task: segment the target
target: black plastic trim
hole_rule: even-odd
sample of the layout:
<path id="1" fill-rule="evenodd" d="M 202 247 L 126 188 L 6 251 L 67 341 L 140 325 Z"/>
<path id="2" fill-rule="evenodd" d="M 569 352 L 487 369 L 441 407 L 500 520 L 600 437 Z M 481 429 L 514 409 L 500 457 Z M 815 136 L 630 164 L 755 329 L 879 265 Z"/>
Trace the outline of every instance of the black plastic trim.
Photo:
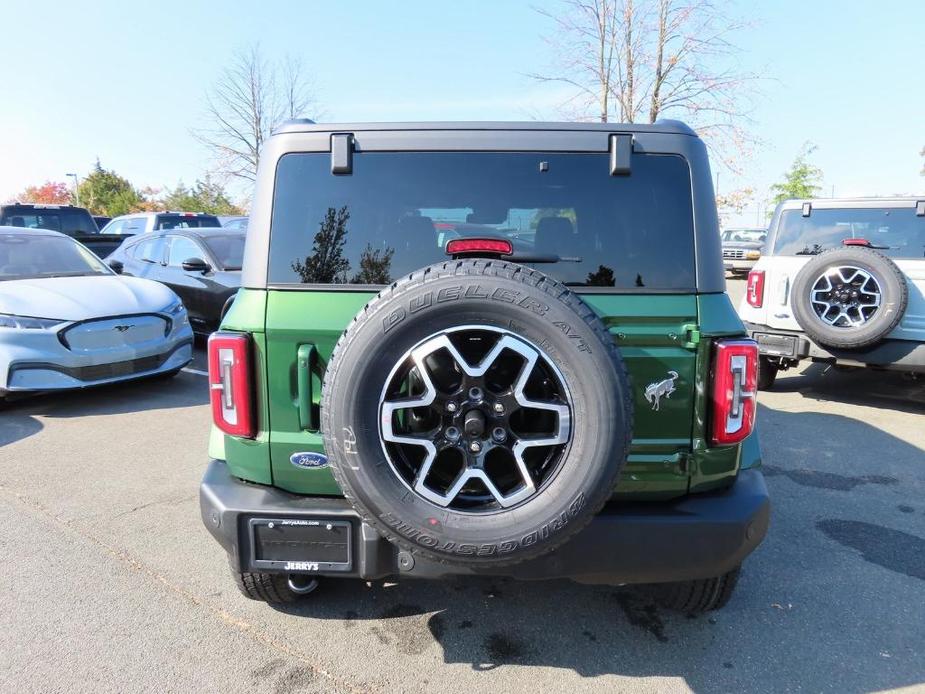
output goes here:
<path id="1" fill-rule="evenodd" d="M 500 575 L 526 580 L 569 578 L 586 583 L 610 584 L 667 582 L 719 576 L 737 567 L 760 543 L 768 529 L 770 506 L 767 489 L 760 469 L 742 470 L 728 489 L 689 496 L 669 502 L 611 503 L 574 538 L 553 553 L 513 566 L 494 569 L 474 569 L 431 562 L 397 548 L 364 523 L 344 498 L 302 496 L 236 479 L 223 461 L 211 460 L 200 487 L 201 514 L 206 527 L 229 554 L 236 569 L 244 571 L 260 569 L 250 564 L 251 550 L 248 530 L 250 518 L 293 518 L 347 520 L 353 524 L 353 570 L 330 574 L 371 580 L 386 578 L 438 578 L 451 575 Z M 330 573 L 319 569 L 316 574 Z"/>
<path id="2" fill-rule="evenodd" d="M 179 343 L 170 351 L 130 360 L 77 367 L 67 367 L 50 362 L 37 362 L 27 361 L 13 362 L 10 366 L 9 371 L 11 375 L 16 371 L 39 369 L 59 372 L 88 384 L 113 378 L 130 377 L 152 371 L 163 365 L 172 355 L 185 346 L 194 344 L 192 339 L 186 339 Z M 99 376 L 91 376 L 97 372 L 112 371 L 123 369 L 130 369 L 124 373 L 105 373 Z"/>
<path id="3" fill-rule="evenodd" d="M 805 333 L 778 329 L 759 324 L 745 323 L 747 334 L 759 343 L 759 353 L 774 357 L 781 357 L 785 359 L 801 359 L 810 358 L 814 360 L 836 362 L 850 365 L 873 366 L 887 370 L 908 371 L 920 373 L 925 372 L 925 344 L 909 340 L 887 339 L 865 349 L 838 349 L 820 346 L 807 337 Z M 763 349 L 759 335 L 766 335 L 792 337 L 796 339 L 795 355 L 790 356 Z"/>

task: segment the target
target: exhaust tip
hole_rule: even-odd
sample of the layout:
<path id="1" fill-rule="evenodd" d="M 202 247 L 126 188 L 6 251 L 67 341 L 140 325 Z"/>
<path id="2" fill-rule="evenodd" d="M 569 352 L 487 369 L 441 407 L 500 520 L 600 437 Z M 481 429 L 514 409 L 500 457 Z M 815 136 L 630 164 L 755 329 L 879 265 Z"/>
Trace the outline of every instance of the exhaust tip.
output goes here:
<path id="1" fill-rule="evenodd" d="M 294 593 L 300 595 L 306 595 L 314 591 L 317 587 L 319 583 L 318 579 L 300 574 L 289 574 L 287 581 L 288 588 Z"/>

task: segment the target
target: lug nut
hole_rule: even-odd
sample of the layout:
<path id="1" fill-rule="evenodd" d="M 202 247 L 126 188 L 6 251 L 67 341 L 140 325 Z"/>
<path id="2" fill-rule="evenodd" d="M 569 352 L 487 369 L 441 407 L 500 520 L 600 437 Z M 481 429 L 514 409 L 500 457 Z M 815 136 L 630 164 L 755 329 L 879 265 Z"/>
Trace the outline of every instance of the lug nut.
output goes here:
<path id="1" fill-rule="evenodd" d="M 492 438 L 497 442 L 503 442 L 506 438 L 506 432 L 504 428 L 500 427 L 495 427 L 492 432 Z"/>
<path id="2" fill-rule="evenodd" d="M 451 413 L 455 413 L 458 409 L 458 405 L 454 402 L 451 401 L 446 403 L 446 410 Z"/>
<path id="3" fill-rule="evenodd" d="M 504 407 L 502 403 L 500 402 L 496 402 L 493 406 L 493 411 L 497 414 L 503 414 L 504 412 Z"/>
<path id="4" fill-rule="evenodd" d="M 469 397 L 474 401 L 482 401 L 482 390 L 477 387 L 472 387 L 469 391 Z"/>
<path id="5" fill-rule="evenodd" d="M 457 441 L 460 437 L 460 430 L 456 427 L 449 427 L 444 431 L 446 439 L 453 442 Z"/>
<path id="6" fill-rule="evenodd" d="M 481 444 L 477 441 L 472 441 L 469 445 L 469 450 L 473 453 L 479 453 L 481 450 Z"/>

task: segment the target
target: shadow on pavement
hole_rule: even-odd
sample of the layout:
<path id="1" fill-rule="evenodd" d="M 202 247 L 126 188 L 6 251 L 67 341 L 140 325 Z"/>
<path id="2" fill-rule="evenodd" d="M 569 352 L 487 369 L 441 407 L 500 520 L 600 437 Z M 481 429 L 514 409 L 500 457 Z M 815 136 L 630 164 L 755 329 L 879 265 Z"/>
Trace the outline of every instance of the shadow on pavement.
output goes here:
<path id="1" fill-rule="evenodd" d="M 181 373 L 170 380 L 149 379 L 77 390 L 33 395 L 14 396 L 0 406 L 0 447 L 28 437 L 42 430 L 43 426 L 39 417 L 58 418 L 109 415 L 155 410 L 185 408 L 208 404 L 207 378 L 195 374 Z"/>
<path id="2" fill-rule="evenodd" d="M 327 581 L 305 602 L 277 609 L 292 616 L 334 621 L 405 656 L 419 656 L 438 644 L 445 663 L 462 663 L 479 672 L 513 664 L 569 669 L 586 678 L 607 675 L 677 678 L 696 692 L 826 690 L 857 693 L 925 683 L 925 661 L 921 657 L 922 622 L 925 617 L 925 541 L 915 529 L 922 526 L 922 450 L 875 427 L 839 414 L 777 411 L 761 405 L 759 413 L 765 447 L 766 472 L 774 506 L 770 537 L 746 563 L 739 589 L 726 609 L 696 617 L 662 610 L 638 590 L 574 584 L 566 581 L 528 582 L 478 577 L 368 584 L 357 581 Z M 813 384 L 813 392 L 825 391 L 828 385 Z"/>
<path id="3" fill-rule="evenodd" d="M 810 399 L 873 407 L 917 414 L 925 414 L 925 374 L 914 377 L 897 372 L 857 368 L 838 368 L 815 362 L 802 371 L 781 372 L 772 391 L 782 393 L 797 392 Z"/>

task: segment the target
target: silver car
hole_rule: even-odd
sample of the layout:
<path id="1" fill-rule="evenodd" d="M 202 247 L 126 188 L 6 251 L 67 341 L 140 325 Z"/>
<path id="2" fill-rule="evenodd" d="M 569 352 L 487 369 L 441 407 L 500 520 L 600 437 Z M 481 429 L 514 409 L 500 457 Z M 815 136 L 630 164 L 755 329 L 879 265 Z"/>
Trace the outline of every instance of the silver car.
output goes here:
<path id="1" fill-rule="evenodd" d="M 161 374 L 173 375 L 191 361 L 193 336 L 184 306 L 173 291 L 158 282 L 117 275 L 83 245 L 58 232 L 0 226 L 0 397 L 16 392 L 72 389 Z"/>

